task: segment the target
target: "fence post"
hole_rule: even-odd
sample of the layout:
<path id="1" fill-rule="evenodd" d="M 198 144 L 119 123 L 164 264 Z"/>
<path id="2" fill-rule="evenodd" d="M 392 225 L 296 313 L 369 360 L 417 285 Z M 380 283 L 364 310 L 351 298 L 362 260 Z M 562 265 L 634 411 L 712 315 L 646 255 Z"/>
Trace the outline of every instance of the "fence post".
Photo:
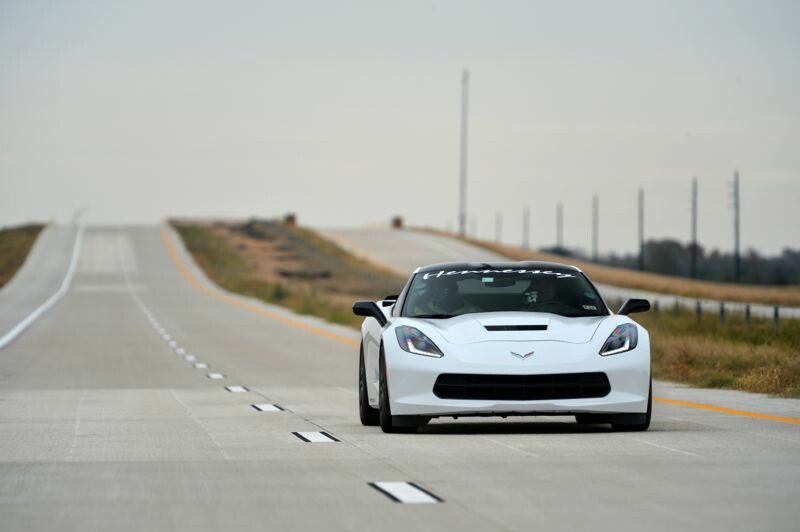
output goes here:
<path id="1" fill-rule="evenodd" d="M 777 330 L 779 326 L 779 306 L 775 305 L 774 308 L 773 320 L 774 328 Z"/>
<path id="2" fill-rule="evenodd" d="M 702 310 L 700 301 L 699 298 L 696 302 L 695 311 L 696 317 L 696 321 L 699 323 L 701 320 L 702 314 Z"/>
<path id="3" fill-rule="evenodd" d="M 720 324 L 723 325 L 725 324 L 725 304 L 724 302 L 720 302 Z"/>
<path id="4" fill-rule="evenodd" d="M 658 314 L 659 312 L 659 300 L 655 300 L 653 308 L 655 313 Z"/>
<path id="5" fill-rule="evenodd" d="M 749 303 L 745 305 L 745 323 L 750 326 L 751 320 L 751 308 Z"/>

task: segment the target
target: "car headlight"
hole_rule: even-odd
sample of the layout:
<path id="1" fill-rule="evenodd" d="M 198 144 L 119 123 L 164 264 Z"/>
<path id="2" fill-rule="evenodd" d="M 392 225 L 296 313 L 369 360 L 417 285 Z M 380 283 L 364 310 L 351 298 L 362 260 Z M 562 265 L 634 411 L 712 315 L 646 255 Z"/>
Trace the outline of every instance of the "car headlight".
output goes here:
<path id="1" fill-rule="evenodd" d="M 617 326 L 605 342 L 599 353 L 602 356 L 614 355 L 634 349 L 637 345 L 638 337 L 637 329 L 635 325 L 629 323 Z"/>
<path id="2" fill-rule="evenodd" d="M 408 326 L 398 326 L 395 331 L 400 347 L 405 351 L 413 354 L 438 358 L 444 355 L 435 344 L 424 334 L 416 328 Z"/>

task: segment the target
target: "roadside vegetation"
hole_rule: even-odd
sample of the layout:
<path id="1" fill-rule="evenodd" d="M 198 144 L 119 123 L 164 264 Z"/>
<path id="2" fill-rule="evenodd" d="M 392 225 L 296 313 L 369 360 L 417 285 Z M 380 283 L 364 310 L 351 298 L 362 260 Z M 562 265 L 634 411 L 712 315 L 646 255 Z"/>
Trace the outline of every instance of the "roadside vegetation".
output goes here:
<path id="1" fill-rule="evenodd" d="M 173 222 L 196 261 L 213 281 L 227 290 L 256 297 L 264 301 L 282 305 L 300 313 L 318 316 L 332 322 L 358 327 L 363 320 L 351 314 L 351 303 L 357 299 L 377 299 L 400 292 L 405 279 L 354 257 L 312 231 L 274 221 L 253 220 L 245 223 Z M 776 331 L 771 320 L 753 318 L 748 325 L 740 315 L 729 314 L 724 324 L 720 324 L 718 315 L 705 314 L 699 321 L 691 310 L 662 309 L 632 316 L 650 331 L 654 378 L 704 387 L 733 389 L 800 398 L 800 320 L 783 319 Z M 590 276 L 601 282 L 613 282 L 606 278 L 602 280 L 590 272 Z M 527 258 L 554 260 L 528 254 Z"/>
<path id="2" fill-rule="evenodd" d="M 32 246 L 43 227 L 43 224 L 28 224 L 26 225 L 0 229 L 0 287 L 4 286 L 15 274 L 24 262 Z"/>
<path id="3" fill-rule="evenodd" d="M 559 262 L 568 262 L 582 269 L 595 282 L 628 288 L 695 298 L 746 303 L 760 303 L 773 305 L 800 306 L 800 286 L 770 286 L 723 283 L 696 280 L 654 273 L 603 265 L 551 253 L 524 249 L 519 247 L 485 241 L 468 237 L 460 237 L 447 233 L 446 236 L 460 239 L 515 260 L 537 260 Z M 435 233 L 446 234 L 435 230 L 428 230 Z"/>
<path id="4" fill-rule="evenodd" d="M 310 230 L 272 220 L 251 220 L 243 223 L 221 223 L 178 221 L 172 222 L 197 263 L 216 284 L 230 291 L 254 297 L 266 302 L 281 305 L 301 314 L 314 315 L 335 323 L 358 327 L 363 319 L 353 315 L 351 309 L 353 302 L 358 299 L 380 299 L 391 294 L 397 294 L 402 289 L 405 279 L 352 256 Z"/>

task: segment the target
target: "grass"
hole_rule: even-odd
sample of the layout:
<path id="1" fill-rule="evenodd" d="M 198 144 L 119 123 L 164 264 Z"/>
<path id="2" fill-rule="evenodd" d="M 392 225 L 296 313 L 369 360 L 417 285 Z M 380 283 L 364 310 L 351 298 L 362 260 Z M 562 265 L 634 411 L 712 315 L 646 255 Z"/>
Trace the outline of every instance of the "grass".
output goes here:
<path id="1" fill-rule="evenodd" d="M 281 305 L 303 314 L 315 315 L 329 321 L 357 328 L 363 320 L 352 315 L 350 308 L 354 299 L 379 299 L 388 293 L 398 293 L 405 280 L 352 256 L 310 230 L 288 227 L 272 222 L 259 222 L 251 226 L 231 224 L 205 224 L 173 222 L 198 264 L 213 281 L 227 290 L 256 297 L 264 301 Z M 770 320 L 753 318 L 748 326 L 742 316 L 732 313 L 727 316 L 725 325 L 721 324 L 717 315 L 705 314 L 698 323 L 692 311 L 669 309 L 632 316 L 650 332 L 654 378 L 704 387 L 723 388 L 800 398 L 800 320 L 783 320 L 777 332 Z M 329 276 L 299 280 L 294 277 L 278 282 L 262 274 L 264 260 L 277 263 L 279 271 L 288 261 L 295 270 L 330 272 Z M 252 245 L 271 241 L 274 247 L 252 254 Z"/>
<path id="2" fill-rule="evenodd" d="M 742 315 L 727 314 L 725 323 L 721 325 L 718 314 L 705 314 L 698 321 L 692 311 L 670 309 L 634 315 L 634 319 L 649 330 L 651 341 L 652 370 L 655 378 L 710 388 L 723 388 L 800 398 L 800 320 L 783 320 L 776 331 L 771 320 L 754 318 L 748 325 Z"/>
<path id="3" fill-rule="evenodd" d="M 692 298 L 709 299 L 747 303 L 760 303 L 773 305 L 800 306 L 800 286 L 786 286 L 778 287 L 734 284 L 695 280 L 602 265 L 533 250 L 466 237 L 460 237 L 448 233 L 446 236 L 461 239 L 514 260 L 537 260 L 557 262 L 567 262 L 581 268 L 595 282 L 633 289 L 684 296 Z M 439 231 L 427 229 L 433 233 L 446 234 Z"/>
<path id="4" fill-rule="evenodd" d="M 313 315 L 334 323 L 358 327 L 363 319 L 352 314 L 351 304 L 358 299 L 380 299 L 388 294 L 399 293 L 405 280 L 368 264 L 343 251 L 335 245 L 304 228 L 290 227 L 277 222 L 260 221 L 243 224 L 213 224 L 173 221 L 172 225 L 176 228 L 197 263 L 216 284 L 230 291 L 254 297 L 266 302 L 281 305 L 301 314 Z M 264 272 L 264 262 L 271 264 L 275 267 Z"/>
<path id="5" fill-rule="evenodd" d="M 4 286 L 15 274 L 24 262 L 32 246 L 43 227 L 43 224 L 29 224 L 20 226 L 0 229 L 0 287 Z"/>

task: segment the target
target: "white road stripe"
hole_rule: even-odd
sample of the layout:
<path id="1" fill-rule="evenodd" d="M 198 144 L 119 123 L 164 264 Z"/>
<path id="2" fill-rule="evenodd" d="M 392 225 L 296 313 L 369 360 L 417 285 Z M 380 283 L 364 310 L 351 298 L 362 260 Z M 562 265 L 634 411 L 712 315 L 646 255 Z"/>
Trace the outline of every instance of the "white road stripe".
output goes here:
<path id="1" fill-rule="evenodd" d="M 243 386 L 235 385 L 231 385 L 233 386 L 226 386 L 225 389 L 230 392 L 235 393 L 240 393 L 249 392 L 249 389 Z"/>
<path id="2" fill-rule="evenodd" d="M 208 373 L 207 376 L 210 379 L 217 380 L 224 379 L 225 375 L 221 373 Z"/>
<path id="3" fill-rule="evenodd" d="M 252 404 L 251 406 L 255 409 L 262 412 L 271 411 L 282 411 L 283 409 L 277 405 L 273 404 Z"/>
<path id="4" fill-rule="evenodd" d="M 206 369 L 208 368 L 208 364 L 200 362 L 198 362 L 194 364 L 194 368 L 199 369 Z"/>
<path id="5" fill-rule="evenodd" d="M 196 356 L 192 355 L 185 355 L 184 358 L 184 360 L 188 362 L 192 362 L 196 361 Z"/>
<path id="6" fill-rule="evenodd" d="M 180 347 L 179 347 L 175 349 L 175 350 L 178 355 L 182 355 L 186 352 L 184 348 Z"/>
<path id="7" fill-rule="evenodd" d="M 176 348 L 178 344 L 177 343 L 176 341 L 172 340 L 173 341 L 169 341 L 168 345 L 173 348 Z"/>
<path id="8" fill-rule="evenodd" d="M 444 502 L 442 499 L 425 490 L 412 482 L 396 481 L 390 482 L 376 482 L 370 483 L 371 486 L 380 491 L 396 502 L 408 504 L 431 504 Z"/>
<path id="9" fill-rule="evenodd" d="M 76 270 L 83 239 L 84 227 L 79 226 L 76 234 L 71 257 L 66 274 L 58 290 L 52 295 L 42 304 L 20 322 L 13 328 L 0 338 L 0 349 L 9 344 L 27 328 L 57 303 L 66 293 L 69 289 Z"/>
<path id="10" fill-rule="evenodd" d="M 302 440 L 306 442 L 313 443 L 329 443 L 336 442 L 340 441 L 326 432 L 313 432 L 309 431 L 307 432 L 293 432 L 293 434 Z"/>

